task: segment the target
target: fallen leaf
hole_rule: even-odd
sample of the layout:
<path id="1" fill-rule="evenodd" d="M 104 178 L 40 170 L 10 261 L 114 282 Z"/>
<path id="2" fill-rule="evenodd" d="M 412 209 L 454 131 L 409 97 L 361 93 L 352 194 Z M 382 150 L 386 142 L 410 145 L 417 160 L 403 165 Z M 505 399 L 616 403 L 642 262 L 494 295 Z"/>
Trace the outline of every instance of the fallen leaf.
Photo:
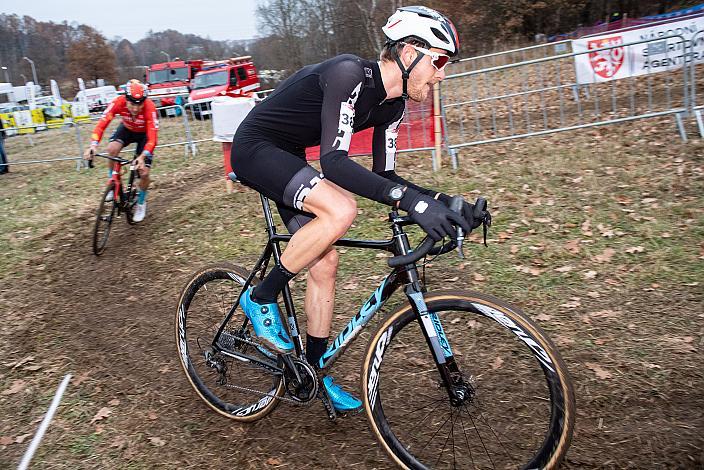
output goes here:
<path id="1" fill-rule="evenodd" d="M 593 312 L 589 314 L 588 315 L 593 318 L 606 318 L 615 317 L 619 315 L 619 313 L 612 310 L 602 310 L 594 312 Z"/>
<path id="2" fill-rule="evenodd" d="M 354 290 L 358 288 L 358 284 L 356 282 L 352 282 L 352 281 L 344 285 L 343 288 L 345 290 Z"/>
<path id="3" fill-rule="evenodd" d="M 79 376 L 75 377 L 72 381 L 73 381 L 73 385 L 77 386 L 86 381 L 89 377 L 90 372 L 85 372 Z"/>
<path id="4" fill-rule="evenodd" d="M 579 254 L 580 250 L 580 241 L 578 240 L 572 240 L 565 243 L 564 243 L 563 247 L 568 251 L 573 254 Z"/>
<path id="5" fill-rule="evenodd" d="M 32 433 L 28 433 L 19 436 L 15 438 L 14 442 L 20 444 L 24 442 L 28 437 L 32 436 Z"/>
<path id="6" fill-rule="evenodd" d="M 112 448 L 122 449 L 127 443 L 127 441 L 125 437 L 119 436 L 111 443 L 109 447 Z"/>
<path id="7" fill-rule="evenodd" d="M 138 299 L 135 295 L 131 295 L 125 299 L 128 301 L 129 301 L 133 302 L 138 300 Z"/>
<path id="8" fill-rule="evenodd" d="M 9 389 L 5 390 L 2 392 L 0 394 L 5 396 L 15 394 L 21 391 L 25 388 L 26 383 L 24 380 L 18 379 L 14 381 L 13 382 Z"/>
<path id="9" fill-rule="evenodd" d="M 590 220 L 586 220 L 586 221 L 582 223 L 581 228 L 582 233 L 586 236 L 592 236 L 593 232 L 591 230 L 591 224 Z"/>
<path id="10" fill-rule="evenodd" d="M 552 319 L 552 316 L 547 314 L 541 313 L 535 317 L 536 320 L 541 321 L 548 321 Z"/>
<path id="11" fill-rule="evenodd" d="M 558 272 L 563 273 L 571 271 L 575 268 L 574 267 L 569 265 L 568 265 L 557 268 L 555 268 L 555 271 Z"/>
<path id="12" fill-rule="evenodd" d="M 163 446 L 167 443 L 164 440 L 158 437 L 149 437 L 148 439 L 153 446 L 159 447 Z"/>
<path id="13" fill-rule="evenodd" d="M 603 380 L 612 378 L 612 374 L 597 364 L 589 362 L 585 363 L 585 365 L 588 369 L 592 370 L 598 378 Z"/>
<path id="14" fill-rule="evenodd" d="M 43 367 L 40 365 L 31 365 L 33 366 L 29 366 L 23 367 L 23 370 L 30 371 L 36 371 L 41 369 Z"/>
<path id="15" fill-rule="evenodd" d="M 282 463 L 280 459 L 275 457 L 270 457 L 266 462 L 267 465 L 276 466 L 281 465 L 281 463 Z"/>
<path id="16" fill-rule="evenodd" d="M 693 344 L 694 338 L 693 336 L 689 336 L 677 337 L 668 336 L 663 338 L 671 347 L 669 348 L 681 353 L 692 353 L 696 352 L 696 348 Z"/>
<path id="17" fill-rule="evenodd" d="M 599 272 L 591 270 L 583 273 L 582 272 L 582 277 L 585 279 L 593 279 L 597 277 L 598 273 Z"/>
<path id="18" fill-rule="evenodd" d="M 114 406 L 118 406 L 120 404 L 120 400 L 118 399 L 114 399 L 110 401 L 109 400 L 108 405 Z"/>
<path id="19" fill-rule="evenodd" d="M 640 253 L 644 251 L 645 250 L 643 246 L 633 246 L 635 247 L 630 247 L 625 250 L 625 252 L 629 254 Z"/>
<path id="20" fill-rule="evenodd" d="M 19 367 L 28 362 L 30 362 L 34 360 L 34 356 L 28 356 L 15 363 L 12 367 L 12 369 L 15 369 Z"/>
<path id="21" fill-rule="evenodd" d="M 533 268 L 524 266 L 514 266 L 514 269 L 519 272 L 520 272 L 534 276 L 538 276 L 544 271 L 542 270 L 537 268 Z"/>
<path id="22" fill-rule="evenodd" d="M 95 434 L 100 434 L 104 432 L 104 425 L 100 424 L 97 424 L 95 427 Z"/>
<path id="23" fill-rule="evenodd" d="M 493 370 L 496 370 L 500 368 L 504 362 L 502 358 L 498 356 L 497 356 L 493 362 L 492 362 L 491 366 Z"/>
<path id="24" fill-rule="evenodd" d="M 572 300 L 570 301 L 559 305 L 560 307 L 572 309 L 577 308 L 581 306 L 581 302 L 578 300 Z"/>
<path id="25" fill-rule="evenodd" d="M 97 412 L 95 416 L 91 419 L 90 424 L 92 424 L 98 421 L 106 418 L 112 413 L 111 409 L 107 407 L 103 407 Z"/>
<path id="26" fill-rule="evenodd" d="M 599 263 L 606 263 L 611 261 L 611 259 L 615 253 L 615 250 L 611 248 L 607 248 L 600 254 L 593 257 L 594 261 L 598 262 Z"/>
<path id="27" fill-rule="evenodd" d="M 518 246 L 512 245 L 509 250 L 511 254 L 516 254 L 519 250 Z"/>
<path id="28" fill-rule="evenodd" d="M 154 420 L 158 419 L 158 415 L 154 411 L 150 411 L 148 414 L 148 419 L 153 420 Z"/>
<path id="29" fill-rule="evenodd" d="M 11 437 L 7 436 L 3 436 L 1 437 L 0 438 L 0 445 L 9 445 L 13 443 L 14 441 L 15 440 Z"/>
<path id="30" fill-rule="evenodd" d="M 459 280 L 459 277 L 454 277 L 449 279 L 445 280 L 448 282 L 455 282 Z"/>
<path id="31" fill-rule="evenodd" d="M 474 281 L 481 282 L 486 280 L 486 278 L 482 275 L 478 273 L 474 273 L 473 276 Z"/>
<path id="32" fill-rule="evenodd" d="M 507 231 L 502 231 L 501 233 L 500 231 L 498 235 L 499 241 L 503 241 L 512 238 L 510 233 L 506 232 Z"/>

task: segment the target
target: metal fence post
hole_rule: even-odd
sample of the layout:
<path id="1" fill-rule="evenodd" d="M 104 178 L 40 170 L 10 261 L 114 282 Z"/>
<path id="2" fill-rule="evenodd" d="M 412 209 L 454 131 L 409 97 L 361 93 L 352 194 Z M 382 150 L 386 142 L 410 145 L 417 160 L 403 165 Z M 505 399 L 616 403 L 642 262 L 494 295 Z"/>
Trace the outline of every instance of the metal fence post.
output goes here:
<path id="1" fill-rule="evenodd" d="M 79 153 L 78 157 L 82 159 L 76 161 L 76 171 L 80 171 L 82 167 L 87 166 L 83 158 L 84 151 L 82 141 L 80 130 L 80 124 L 74 120 L 72 122 L 75 128 L 76 133 L 76 137 L 78 145 Z"/>
<path id="2" fill-rule="evenodd" d="M 188 122 L 188 118 L 186 110 L 185 105 L 182 105 L 181 108 L 183 118 L 187 144 L 185 150 L 185 157 L 187 159 L 189 147 L 190 148 L 191 154 L 194 158 L 196 155 L 196 151 L 197 151 L 195 143 L 193 142 L 189 123 Z"/>

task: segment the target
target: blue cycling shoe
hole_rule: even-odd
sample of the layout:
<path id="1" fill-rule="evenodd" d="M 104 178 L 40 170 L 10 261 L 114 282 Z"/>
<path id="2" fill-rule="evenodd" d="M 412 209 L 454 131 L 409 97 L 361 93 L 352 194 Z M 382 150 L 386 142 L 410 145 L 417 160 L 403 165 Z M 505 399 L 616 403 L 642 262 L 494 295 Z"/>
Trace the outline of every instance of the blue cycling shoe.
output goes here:
<path id="1" fill-rule="evenodd" d="M 345 391 L 338 385 L 334 384 L 333 378 L 329 375 L 323 376 L 323 385 L 334 407 L 337 412 L 348 412 L 360 410 L 362 406 L 361 401 L 349 393 Z"/>
<path id="2" fill-rule="evenodd" d="M 251 322 L 256 336 L 268 347 L 280 353 L 285 354 L 292 352 L 294 348 L 292 341 L 281 321 L 279 309 L 276 303 L 263 304 L 259 304 L 253 301 L 251 297 L 253 287 L 249 287 L 242 295 L 240 301 L 240 305 Z"/>

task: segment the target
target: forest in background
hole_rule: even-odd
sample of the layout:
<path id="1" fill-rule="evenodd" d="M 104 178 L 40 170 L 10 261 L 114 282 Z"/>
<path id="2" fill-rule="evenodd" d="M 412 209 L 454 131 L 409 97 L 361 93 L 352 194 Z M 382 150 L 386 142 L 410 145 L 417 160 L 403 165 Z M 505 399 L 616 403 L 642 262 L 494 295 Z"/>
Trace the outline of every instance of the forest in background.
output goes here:
<path id="1" fill-rule="evenodd" d="M 0 13 L 0 65 L 7 67 L 10 79 L 16 84 L 33 79 L 30 64 L 21 58 L 27 56 L 34 61 L 39 82 L 45 87 L 52 78 L 58 81 L 65 96 L 73 96 L 77 88 L 76 77 L 81 77 L 88 83 L 100 77 L 115 85 L 132 77 L 143 78 L 145 65 L 166 61 L 165 51 L 171 58 L 194 59 L 218 59 L 247 54 L 253 55 L 257 68 L 293 71 L 306 64 L 320 61 L 340 53 L 351 53 L 366 57 L 376 57 L 383 43 L 381 28 L 390 14 L 399 6 L 421 3 L 447 13 L 455 23 L 461 38 L 461 56 L 465 57 L 534 41 L 536 34 L 552 35 L 571 31 L 581 26 L 590 26 L 615 14 L 632 18 L 663 13 L 695 5 L 702 1 L 655 0 L 431 0 L 423 2 L 398 0 L 260 0 L 257 12 L 258 37 L 247 41 L 218 41 L 172 30 L 150 32 L 141 40 L 133 42 L 123 38 L 108 38 L 90 25 L 64 22 L 59 23 L 38 21 L 28 16 Z"/>

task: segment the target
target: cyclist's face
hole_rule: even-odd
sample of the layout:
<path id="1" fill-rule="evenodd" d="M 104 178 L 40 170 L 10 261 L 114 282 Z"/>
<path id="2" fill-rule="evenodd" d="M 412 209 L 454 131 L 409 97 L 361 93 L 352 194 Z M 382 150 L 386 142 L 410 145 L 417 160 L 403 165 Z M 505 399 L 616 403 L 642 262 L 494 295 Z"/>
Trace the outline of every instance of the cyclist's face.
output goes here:
<path id="1" fill-rule="evenodd" d="M 433 85 L 441 81 L 445 78 L 445 73 L 444 68 L 438 71 L 432 64 L 432 59 L 429 55 L 425 55 L 416 65 L 411 72 L 408 83 L 408 93 L 410 98 L 415 101 L 420 102 L 425 100 L 432 90 Z M 445 54 L 446 51 L 436 48 L 430 48 L 431 51 Z M 416 59 L 414 54 L 413 59 Z"/>
<path id="2" fill-rule="evenodd" d="M 133 115 L 137 115 L 143 109 L 144 103 L 136 104 L 129 101 L 126 102 L 126 103 L 128 111 Z"/>

